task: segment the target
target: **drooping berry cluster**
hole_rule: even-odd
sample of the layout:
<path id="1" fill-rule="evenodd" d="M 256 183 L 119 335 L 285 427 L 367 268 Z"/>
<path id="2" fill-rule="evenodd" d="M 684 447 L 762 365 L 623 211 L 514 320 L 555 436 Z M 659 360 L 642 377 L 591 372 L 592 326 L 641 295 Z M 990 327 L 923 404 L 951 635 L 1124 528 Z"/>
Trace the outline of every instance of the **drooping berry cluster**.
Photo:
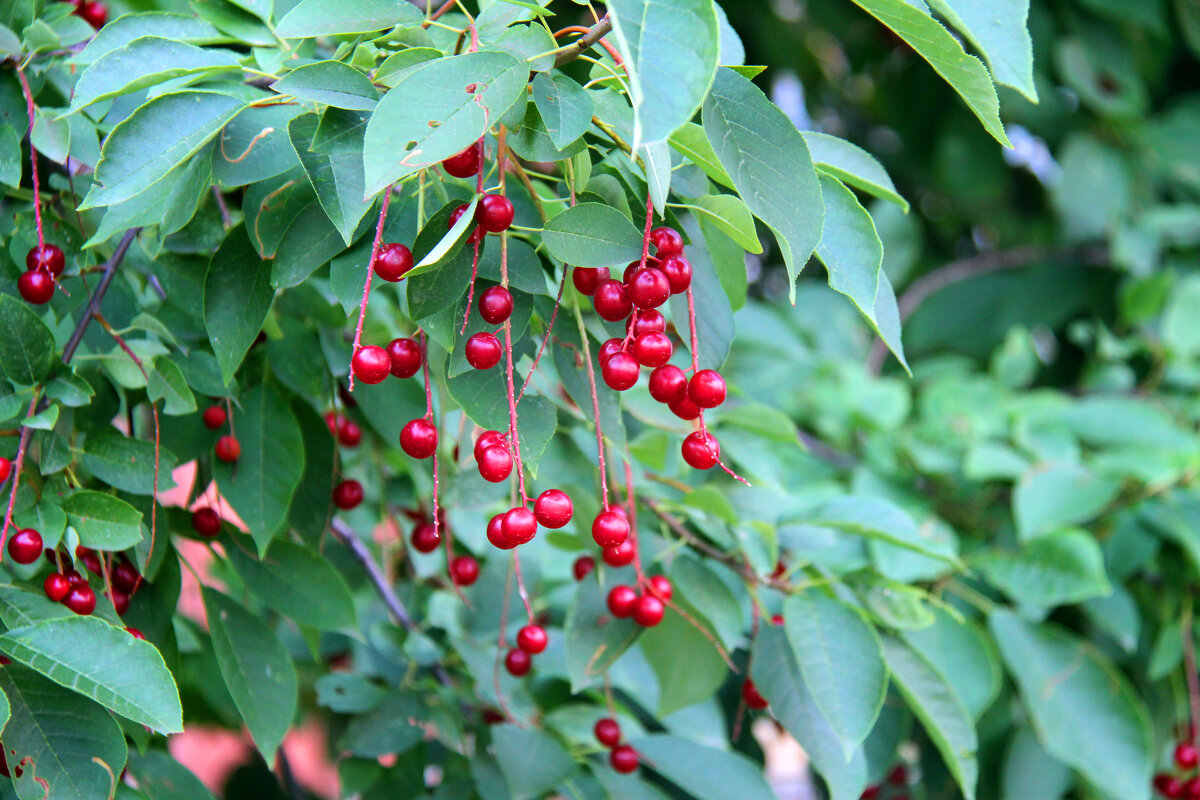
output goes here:
<path id="1" fill-rule="evenodd" d="M 1195 743 L 1193 738 L 1186 738 L 1178 742 L 1173 752 L 1173 771 L 1156 774 L 1152 784 L 1158 793 L 1169 800 L 1200 800 L 1200 777 L 1197 773 L 1197 768 L 1200 764 L 1200 750 Z"/>
<path id="2" fill-rule="evenodd" d="M 34 564 L 42 553 L 54 569 L 43 581 L 44 593 L 51 601 L 62 604 L 78 615 L 91 615 L 95 610 L 97 597 L 86 576 L 69 563 L 65 556 L 53 549 L 43 550 L 43 540 L 39 532 L 33 529 L 21 529 L 9 540 L 7 548 L 10 556 L 16 563 L 25 565 Z M 124 616 L 129 607 L 131 598 L 141 582 L 137 569 L 122 555 L 106 570 L 97 552 L 81 545 L 75 548 L 75 562 L 83 564 L 87 570 L 107 583 L 109 588 L 105 592 L 119 616 Z"/>
<path id="3" fill-rule="evenodd" d="M 65 269 L 65 257 L 62 249 L 53 244 L 43 243 L 32 248 L 26 255 L 26 271 L 22 273 L 18 280 L 18 290 L 22 298 L 31 304 L 42 305 L 49 302 L 53 297 L 56 281 Z"/>
<path id="4" fill-rule="evenodd" d="M 622 773 L 632 773 L 637 769 L 639 761 L 638 753 L 629 744 L 621 744 L 622 734 L 619 724 L 616 720 L 610 717 L 599 719 L 595 724 L 593 730 L 595 737 L 600 744 L 610 749 L 609 762 L 613 769 Z"/>

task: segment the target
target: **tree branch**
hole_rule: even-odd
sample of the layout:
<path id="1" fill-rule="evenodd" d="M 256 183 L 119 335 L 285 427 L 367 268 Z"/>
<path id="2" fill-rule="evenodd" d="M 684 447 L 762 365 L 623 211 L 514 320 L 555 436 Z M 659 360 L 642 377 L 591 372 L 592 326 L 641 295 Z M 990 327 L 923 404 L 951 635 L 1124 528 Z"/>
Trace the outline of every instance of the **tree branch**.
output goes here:
<path id="1" fill-rule="evenodd" d="M 587 29 L 587 32 L 569 46 L 569 48 L 561 52 L 555 57 L 554 66 L 560 67 L 576 59 L 598 42 L 612 30 L 612 20 L 607 13 L 599 22 Z"/>
<path id="2" fill-rule="evenodd" d="M 128 250 L 140 228 L 132 228 L 125 233 L 113 254 L 105 265 L 100 282 L 87 305 L 63 351 L 62 361 L 65 365 L 70 362 L 82 339 L 90 322 L 100 306 L 117 270 L 125 257 Z"/>
<path id="3" fill-rule="evenodd" d="M 364 569 L 388 610 L 399 625 L 409 630 L 417 630 L 417 626 L 396 594 L 386 580 L 380 568 L 367 548 L 366 544 L 341 520 L 335 518 L 330 521 L 330 529 L 334 537 L 347 548 Z"/>

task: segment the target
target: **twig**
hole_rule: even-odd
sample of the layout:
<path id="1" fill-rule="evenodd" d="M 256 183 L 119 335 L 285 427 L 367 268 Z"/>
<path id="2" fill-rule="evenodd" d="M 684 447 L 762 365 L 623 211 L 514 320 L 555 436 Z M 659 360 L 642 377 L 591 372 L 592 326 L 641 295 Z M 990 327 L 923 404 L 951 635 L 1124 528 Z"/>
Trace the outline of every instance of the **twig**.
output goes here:
<path id="1" fill-rule="evenodd" d="M 129 248 L 141 228 L 132 228 L 125 233 L 111 257 L 105 264 L 101 279 L 64 349 L 62 359 L 64 364 L 70 362 L 81 341 L 89 323 L 99 308 L 110 285 Z"/>
<path id="2" fill-rule="evenodd" d="M 277 752 L 277 765 L 279 772 L 280 782 L 292 800 L 304 800 L 305 794 L 302 788 L 297 781 L 291 767 L 284 748 L 280 747 Z"/>
<path id="3" fill-rule="evenodd" d="M 598 22 L 589 28 L 585 34 L 571 44 L 569 48 L 555 56 L 554 67 L 560 67 L 574 60 L 600 41 L 606 35 L 611 31 L 613 27 L 611 17 L 607 14 Z"/>
<path id="4" fill-rule="evenodd" d="M 403 604 L 385 579 L 379 567 L 367 547 L 345 523 L 336 518 L 330 521 L 330 529 L 334 537 L 345 546 L 362 566 L 388 610 L 399 625 L 413 632 L 418 628 Z"/>
<path id="5" fill-rule="evenodd" d="M 1193 732 L 1188 741 L 1194 741 L 1195 736 L 1194 732 L 1200 724 L 1200 678 L 1197 674 L 1197 667 L 1194 642 L 1195 636 L 1192 623 L 1192 602 L 1189 597 L 1182 619 L 1182 633 L 1185 662 L 1186 678 L 1188 689 L 1190 720 L 1189 732 Z"/>

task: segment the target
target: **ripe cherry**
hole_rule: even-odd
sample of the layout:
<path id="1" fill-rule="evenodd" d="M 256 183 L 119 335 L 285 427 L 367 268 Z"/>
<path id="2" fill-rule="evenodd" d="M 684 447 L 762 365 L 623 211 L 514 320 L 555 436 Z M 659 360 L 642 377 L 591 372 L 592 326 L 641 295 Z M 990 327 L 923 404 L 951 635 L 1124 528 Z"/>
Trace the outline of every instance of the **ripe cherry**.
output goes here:
<path id="1" fill-rule="evenodd" d="M 210 429 L 217 429 L 224 425 L 227 419 L 227 414 L 225 408 L 220 405 L 213 405 L 206 409 L 202 415 L 203 424 Z"/>
<path id="2" fill-rule="evenodd" d="M 476 207 L 475 216 L 477 222 L 487 231 L 493 233 L 498 233 L 508 229 L 513 222 L 514 214 L 513 204 L 505 197 L 501 195 L 486 195 L 479 200 Z"/>
<path id="3" fill-rule="evenodd" d="M 33 563 L 43 554 L 43 541 L 39 532 L 31 528 L 18 530 L 8 541 L 8 553 L 16 563 L 26 565 Z"/>
<path id="4" fill-rule="evenodd" d="M 483 156 L 483 150 L 482 141 L 478 141 L 466 149 L 442 162 L 442 167 L 449 175 L 459 178 L 466 178 L 477 174 L 482 166 Z"/>
<path id="5" fill-rule="evenodd" d="M 519 631 L 517 637 L 518 648 L 531 655 L 535 655 L 544 651 L 548 644 L 548 635 L 544 628 L 535 624 L 523 626 Z"/>
<path id="6" fill-rule="evenodd" d="M 681 450 L 684 461 L 695 469 L 706 470 L 718 464 L 720 451 L 719 445 L 714 435 L 701 431 L 695 431 L 687 436 L 682 443 Z"/>
<path id="7" fill-rule="evenodd" d="M 126 630 L 133 638 L 144 641 L 146 637 L 144 635 L 139 629 L 131 627 L 127 627 Z"/>
<path id="8" fill-rule="evenodd" d="M 62 274 L 65 267 L 65 256 L 60 247 L 50 243 L 45 243 L 39 246 L 36 245 L 28 251 L 25 260 L 27 269 L 31 271 L 38 270 L 48 272 L 56 277 Z"/>
<path id="9" fill-rule="evenodd" d="M 0 457 L 0 483 L 6 481 L 11 473 L 12 465 L 11 461 L 8 458 Z"/>
<path id="10" fill-rule="evenodd" d="M 664 304 L 671 294 L 669 281 L 662 271 L 652 266 L 639 270 L 634 273 L 628 285 L 628 294 L 633 304 L 639 308 L 650 309 L 656 308 Z"/>
<path id="11" fill-rule="evenodd" d="M 505 668 L 512 675 L 516 677 L 522 677 L 530 671 L 532 664 L 532 658 L 530 654 L 519 648 L 513 648 L 506 653 L 505 662 Z"/>
<path id="12" fill-rule="evenodd" d="M 882 788 L 879 784 L 866 787 L 860 796 L 859 800 L 876 800 L 879 798 Z"/>
<path id="13" fill-rule="evenodd" d="M 503 521 L 507 511 L 493 516 L 489 521 L 486 530 L 486 535 L 490 543 L 497 548 L 505 550 L 511 549 L 517 546 L 517 542 L 511 539 L 505 532 L 503 526 Z"/>
<path id="14" fill-rule="evenodd" d="M 119 616 L 123 616 L 128 610 L 131 598 L 128 593 L 123 592 L 113 588 L 111 593 L 105 593 L 105 596 L 108 597 L 113 604 L 115 610 Z"/>
<path id="15" fill-rule="evenodd" d="M 626 391 L 636 384 L 640 369 L 637 359 L 631 354 L 627 352 L 617 352 L 604 361 L 601 366 L 602 377 L 606 385 L 617 391 Z"/>
<path id="16" fill-rule="evenodd" d="M 598 514 L 592 523 L 592 535 L 597 544 L 602 547 L 613 547 L 623 542 L 628 538 L 630 531 L 629 523 L 625 516 L 610 508 Z"/>
<path id="17" fill-rule="evenodd" d="M 430 553 L 437 549 L 441 538 L 439 532 L 431 522 L 421 522 L 413 530 L 410 539 L 412 545 L 418 552 L 425 553 Z"/>
<path id="18" fill-rule="evenodd" d="M 139 583 L 140 575 L 134 566 L 128 562 L 122 561 L 114 566 L 111 573 L 111 579 L 114 587 L 124 592 L 132 594 Z"/>
<path id="19" fill-rule="evenodd" d="M 353 421 L 344 417 L 339 417 L 337 421 L 337 438 L 342 445 L 350 448 L 355 447 L 361 442 L 362 436 L 362 429 Z"/>
<path id="20" fill-rule="evenodd" d="M 671 599 L 673 595 L 673 587 L 669 579 L 662 575 L 655 575 L 648 580 L 650 594 L 665 602 Z"/>
<path id="21" fill-rule="evenodd" d="M 64 570 L 64 572 L 71 586 L 87 585 L 87 578 L 73 568 L 69 567 Z"/>
<path id="22" fill-rule="evenodd" d="M 667 227 L 659 227 L 652 230 L 649 237 L 650 243 L 655 246 L 657 255 L 661 258 L 682 253 L 684 246 L 682 236 L 674 229 Z"/>
<path id="23" fill-rule="evenodd" d="M 609 610 L 615 617 L 622 618 L 630 617 L 634 612 L 634 608 L 638 601 L 638 596 L 635 590 L 629 586 L 619 585 L 613 587 L 607 595 L 607 606 Z"/>
<path id="24" fill-rule="evenodd" d="M 622 281 L 628 287 L 630 281 L 637 271 L 641 269 L 643 265 L 640 260 L 629 263 L 623 272 L 622 277 Z"/>
<path id="25" fill-rule="evenodd" d="M 193 512 L 192 517 L 192 527 L 198 534 L 206 538 L 214 538 L 219 534 L 222 522 L 220 517 L 216 511 L 211 508 L 200 508 Z"/>
<path id="26" fill-rule="evenodd" d="M 887 782 L 894 786 L 906 786 L 908 783 L 908 774 L 907 767 L 903 764 L 897 764 L 889 773 L 887 777 Z"/>
<path id="27" fill-rule="evenodd" d="M 617 746 L 620 742 L 622 734 L 618 723 L 615 719 L 609 718 L 601 718 L 595 724 L 593 730 L 595 737 L 600 744 L 610 748 Z"/>
<path id="28" fill-rule="evenodd" d="M 725 401 L 727 391 L 725 381 L 717 371 L 710 369 L 706 369 L 696 372 L 688 383 L 688 397 L 698 407 L 707 409 L 719 406 Z"/>
<path id="29" fill-rule="evenodd" d="M 680 367 L 672 365 L 665 365 L 657 368 L 650 374 L 648 386 L 650 395 L 656 400 L 662 403 L 672 403 L 686 398 L 688 381 L 686 375 Z"/>
<path id="30" fill-rule="evenodd" d="M 593 296 L 593 304 L 599 316 L 608 321 L 617 321 L 628 317 L 632 311 L 633 305 L 625 286 L 616 280 L 606 279 L 598 283 Z"/>
<path id="31" fill-rule="evenodd" d="M 348 510 L 355 508 L 362 502 L 364 494 L 362 486 L 357 480 L 348 479 L 342 481 L 336 485 L 333 491 L 333 502 L 339 509 Z"/>
<path id="32" fill-rule="evenodd" d="M 387 282 L 398 282 L 413 266 L 413 258 L 410 249 L 405 245 L 398 243 L 386 243 L 381 247 L 374 260 L 373 267 L 376 275 Z"/>
<path id="33" fill-rule="evenodd" d="M 553 529 L 561 528 L 569 522 L 573 514 L 573 505 L 569 496 L 560 489 L 548 489 L 539 495 L 535 502 L 534 513 L 538 523 L 545 527 Z"/>
<path id="34" fill-rule="evenodd" d="M 454 558 L 450 563 L 450 572 L 453 582 L 460 586 L 470 586 L 477 580 L 479 572 L 479 565 L 475 558 L 467 555 Z"/>
<path id="35" fill-rule="evenodd" d="M 687 420 L 694 420 L 698 418 L 701 412 L 701 408 L 693 402 L 688 397 L 684 396 L 668 404 L 670 411 L 682 419 Z"/>
<path id="36" fill-rule="evenodd" d="M 1177 766 L 1182 770 L 1188 771 L 1196 768 L 1200 761 L 1200 749 L 1197 749 L 1196 745 L 1190 742 L 1180 742 L 1176 747 L 1174 751 L 1174 760 Z M 40 536 L 38 544 L 40 552 Z"/>
<path id="37" fill-rule="evenodd" d="M 650 595 L 641 595 L 637 600 L 633 610 L 633 617 L 635 622 L 642 627 L 652 627 L 657 625 L 662 621 L 665 611 L 664 603 L 657 598 Z"/>
<path id="38" fill-rule="evenodd" d="M 631 352 L 640 365 L 647 367 L 655 368 L 665 365 L 670 359 L 673 352 L 673 346 L 669 337 L 665 333 L 649 332 L 640 335 L 635 338 L 632 344 Z"/>
<path id="39" fill-rule="evenodd" d="M 513 298 L 509 290 L 501 286 L 491 286 L 480 295 L 478 302 L 479 311 L 484 320 L 491 324 L 501 324 L 510 318 L 513 310 Z"/>
<path id="40" fill-rule="evenodd" d="M 502 349 L 500 341 L 492 332 L 479 332 L 471 336 L 467 341 L 464 347 L 464 354 L 467 361 L 473 368 L 481 370 L 490 369 L 500 362 L 502 354 Z"/>
<path id="41" fill-rule="evenodd" d="M 585 555 L 577 558 L 573 563 L 572 569 L 574 577 L 577 581 L 581 581 L 589 575 L 595 568 L 595 559 L 591 556 Z"/>
<path id="42" fill-rule="evenodd" d="M 423 418 L 416 418 L 407 423 L 402 430 L 400 437 L 400 444 L 405 453 L 413 458 L 420 459 L 428 458 L 436 452 L 438 441 L 438 432 L 433 423 Z"/>
<path id="43" fill-rule="evenodd" d="M 602 549 L 602 557 L 606 564 L 615 568 L 626 566 L 633 561 L 635 554 L 635 549 L 631 540 L 627 538 L 625 541 L 615 546 Z"/>
<path id="44" fill-rule="evenodd" d="M 502 521 L 502 530 L 505 539 L 513 542 L 517 545 L 524 544 L 531 540 L 536 535 L 537 527 L 537 522 L 533 512 L 522 506 L 518 506 L 511 509 L 504 514 Z"/>
<path id="45" fill-rule="evenodd" d="M 623 339 L 614 337 L 606 340 L 599 349 L 598 354 L 598 362 L 602 365 L 610 358 L 614 355 L 622 351 L 623 345 Z"/>
<path id="46" fill-rule="evenodd" d="M 1169 800 L 1182 800 L 1184 788 L 1183 783 L 1179 778 L 1169 774 L 1163 773 L 1155 776 L 1153 780 L 1153 785 L 1158 792 Z"/>
<path id="47" fill-rule="evenodd" d="M 87 569 L 94 574 L 98 575 L 102 575 L 101 563 L 99 557 L 95 551 L 82 545 L 78 545 L 75 550 L 75 555 L 77 560 L 82 561 Z"/>
<path id="48" fill-rule="evenodd" d="M 507 448 L 502 446 L 493 446 L 485 449 L 480 455 L 478 462 L 478 468 L 481 476 L 486 480 L 493 483 L 498 483 L 507 479 L 512 472 L 513 464 L 513 459 Z"/>
<path id="49" fill-rule="evenodd" d="M 215 454 L 218 459 L 223 462 L 230 463 L 235 462 L 240 457 L 241 451 L 240 442 L 232 435 L 224 435 L 218 439 L 215 448 Z"/>
<path id="50" fill-rule="evenodd" d="M 71 589 L 71 584 L 67 577 L 63 574 L 55 572 L 47 576 L 43 585 L 45 595 L 54 602 L 60 602 L 67 596 Z"/>
<path id="51" fill-rule="evenodd" d="M 423 360 L 423 354 L 420 346 L 417 341 L 411 338 L 397 338 L 388 343 L 386 350 L 389 360 L 388 367 L 391 374 L 398 378 L 410 378 L 420 370 Z"/>
<path id="52" fill-rule="evenodd" d="M 54 293 L 54 279 L 47 271 L 26 271 L 18 278 L 18 290 L 22 298 L 31 304 L 40 305 L 49 302 Z"/>
<path id="53" fill-rule="evenodd" d="M 575 267 L 572 272 L 572 280 L 575 287 L 582 295 L 592 296 L 601 282 L 610 278 L 610 270 L 606 267 L 598 268 Z"/>
<path id="54" fill-rule="evenodd" d="M 452 229 L 457 222 L 466 212 L 469 206 L 464 204 L 454 209 L 448 220 L 448 229 Z M 477 225 L 471 232 L 466 241 L 470 244 L 475 244 L 481 241 L 485 233 L 481 227 Z"/>
<path id="55" fill-rule="evenodd" d="M 760 694 L 752 680 L 748 679 L 743 682 L 741 689 L 741 696 L 747 707 L 754 710 L 762 710 L 767 708 L 769 704 L 767 700 Z"/>
<path id="56" fill-rule="evenodd" d="M 63 600 L 63 604 L 75 613 L 81 615 L 89 615 L 94 611 L 96 604 L 96 594 L 87 583 L 73 585 Z"/>
<path id="57" fill-rule="evenodd" d="M 631 773 L 637 770 L 639 759 L 636 751 L 630 745 L 619 745 L 611 750 L 609 759 L 611 767 L 616 771 L 622 773 Z"/>
<path id="58" fill-rule="evenodd" d="M 91 0 L 88 2 L 84 2 L 80 7 L 78 12 L 81 17 L 96 29 L 103 27 L 107 20 L 108 13 L 106 4 L 100 0 Z"/>
<path id="59" fill-rule="evenodd" d="M 685 292 L 692 282 L 693 270 L 689 261 L 681 255 L 672 255 L 662 260 L 659 267 L 667 279 L 672 294 L 679 294 Z"/>
<path id="60" fill-rule="evenodd" d="M 490 447 L 495 446 L 505 447 L 506 445 L 504 436 L 496 431 L 485 431 L 478 438 L 474 446 L 474 457 L 477 462 L 481 459 L 483 451 Z"/>
<path id="61" fill-rule="evenodd" d="M 355 377 L 367 384 L 377 384 L 386 379 L 391 369 L 391 359 L 388 353 L 384 348 L 372 345 L 362 346 L 352 357 L 352 369 Z"/>
<path id="62" fill-rule="evenodd" d="M 635 337 L 648 333 L 664 333 L 666 329 L 666 320 L 660 312 L 654 309 L 640 309 L 635 317 L 631 317 L 626 326 L 627 333 L 631 331 Z"/>
<path id="63" fill-rule="evenodd" d="M 1182 796 L 1183 800 L 1200 800 L 1200 777 L 1193 777 L 1184 783 L 1182 791 Z"/>

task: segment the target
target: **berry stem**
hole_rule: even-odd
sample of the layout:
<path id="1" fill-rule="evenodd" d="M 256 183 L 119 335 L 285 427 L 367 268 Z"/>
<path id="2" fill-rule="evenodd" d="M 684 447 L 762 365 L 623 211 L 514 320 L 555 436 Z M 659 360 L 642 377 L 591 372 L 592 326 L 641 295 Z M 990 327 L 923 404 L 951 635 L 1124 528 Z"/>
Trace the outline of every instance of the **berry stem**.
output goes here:
<path id="1" fill-rule="evenodd" d="M 1188 689 L 1190 720 L 1191 726 L 1188 731 L 1200 730 L 1200 704 L 1200 676 L 1197 672 L 1197 664 L 1195 650 L 1193 626 L 1193 607 L 1190 597 L 1184 611 L 1182 625 L 1183 629 L 1182 634 L 1184 649 L 1186 677 Z M 1194 738 L 1189 736 L 1189 742 Z"/>
<path id="2" fill-rule="evenodd" d="M 32 432 L 32 428 L 24 427 L 20 437 L 16 457 L 13 462 L 12 482 L 8 504 L 4 519 L 3 529 L 0 533 L 0 561 L 3 561 L 8 530 L 10 526 L 24 460 Z M 41 387 L 35 389 L 26 414 L 27 419 L 35 415 L 40 397 Z"/>
<path id="3" fill-rule="evenodd" d="M 522 505 L 528 504 L 523 464 L 520 448 L 516 401 L 514 388 L 511 325 L 511 318 L 504 321 L 504 346 L 506 361 L 506 386 L 509 409 L 509 432 L 513 446 L 518 482 Z M 501 270 L 502 286 L 508 288 L 507 255 L 507 232 L 502 232 L 501 237 Z"/>
<path id="4" fill-rule="evenodd" d="M 519 552 L 514 548 L 512 551 L 514 573 L 516 577 L 519 595 L 524 605 L 530 625 L 536 621 L 533 613 L 523 577 L 520 562 Z"/>
<path id="5" fill-rule="evenodd" d="M 471 277 L 469 282 L 467 300 L 462 325 L 460 329 L 460 335 L 464 334 L 469 322 L 472 307 L 475 284 L 477 278 L 481 244 L 481 237 L 475 237 Z M 484 170 L 481 164 L 477 174 L 476 196 L 477 200 L 482 197 L 483 191 Z M 481 146 L 478 142 L 476 146 Z"/>
<path id="6" fill-rule="evenodd" d="M 43 224 L 42 219 L 40 191 L 40 184 L 37 161 L 37 151 L 32 140 L 32 133 L 35 123 L 36 114 L 34 100 L 26 77 L 22 68 L 18 65 L 15 70 L 25 98 L 29 123 L 28 133 L 30 140 L 31 166 L 33 189 L 33 200 L 37 238 L 39 250 L 44 246 Z"/>
<path id="7" fill-rule="evenodd" d="M 374 269 L 374 264 L 380 249 L 386 217 L 390 202 L 392 188 L 390 184 L 384 190 L 381 209 L 378 220 L 370 257 L 366 269 L 366 277 L 352 349 L 352 356 L 357 353 L 360 348 L 361 338 Z M 352 392 L 354 388 L 354 372 L 352 367 L 349 371 L 349 386 L 348 390 Z"/>
<path id="8" fill-rule="evenodd" d="M 529 386 L 545 349 L 551 338 L 556 319 L 561 303 L 570 267 L 564 264 L 563 274 L 559 286 L 553 310 L 545 333 L 529 372 L 521 389 L 516 398 L 516 403 L 519 404 L 526 390 Z"/>
<path id="9" fill-rule="evenodd" d="M 633 472 L 627 445 L 624 460 L 624 468 L 626 483 L 627 498 L 630 532 L 629 536 L 632 544 L 634 553 L 633 560 L 639 590 L 645 581 L 638 540 L 638 532 L 636 510 L 636 498 L 634 488 Z"/>
<path id="10" fill-rule="evenodd" d="M 598 463 L 600 475 L 601 491 L 601 503 L 603 510 L 608 510 L 609 506 L 605 458 L 605 449 L 598 395 L 587 332 L 577 302 L 573 308 L 581 340 L 584 362 L 586 367 L 593 411 L 598 449 Z"/>

